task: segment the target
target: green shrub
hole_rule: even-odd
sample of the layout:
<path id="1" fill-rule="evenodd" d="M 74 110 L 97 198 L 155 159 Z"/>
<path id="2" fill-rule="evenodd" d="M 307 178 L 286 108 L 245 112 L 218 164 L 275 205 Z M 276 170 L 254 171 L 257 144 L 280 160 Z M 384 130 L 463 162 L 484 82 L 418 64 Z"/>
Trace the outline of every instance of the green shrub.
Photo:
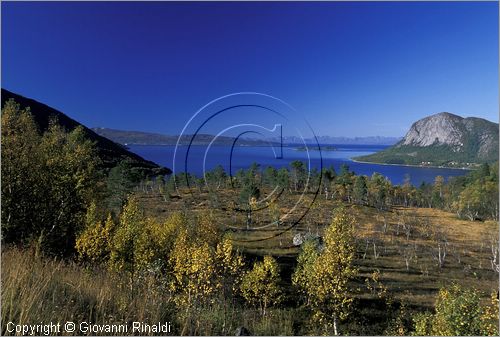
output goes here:
<path id="1" fill-rule="evenodd" d="M 498 325 L 498 302 L 492 306 L 497 307 L 495 316 L 495 310 L 490 307 L 481 306 L 479 292 L 473 289 L 465 289 L 456 284 L 450 287 L 441 289 L 437 297 L 434 314 L 427 313 L 422 313 L 414 317 L 416 335 L 457 336 L 481 335 L 490 334 L 498 334 L 498 327 L 491 324 L 493 319 Z"/>

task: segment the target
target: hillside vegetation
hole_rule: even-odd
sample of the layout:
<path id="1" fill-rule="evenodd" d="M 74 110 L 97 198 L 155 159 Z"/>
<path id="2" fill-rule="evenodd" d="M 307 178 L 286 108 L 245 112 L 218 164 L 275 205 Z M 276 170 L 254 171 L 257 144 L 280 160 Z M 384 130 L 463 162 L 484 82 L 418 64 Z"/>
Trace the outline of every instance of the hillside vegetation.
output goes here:
<path id="1" fill-rule="evenodd" d="M 1 95 L 1 103 L 3 108 L 7 102 L 12 99 L 19 105 L 20 109 L 28 108 L 34 122 L 35 127 L 37 131 L 42 133 L 48 130 L 53 121 L 56 121 L 59 126 L 66 131 L 69 132 L 79 128 L 86 139 L 95 143 L 97 152 L 100 159 L 100 165 L 108 170 L 122 161 L 127 161 L 134 167 L 145 174 L 149 174 L 153 175 L 160 174 L 169 174 L 171 170 L 161 167 L 155 163 L 146 160 L 109 139 L 101 136 L 90 129 L 69 117 L 65 114 L 44 104 L 11 92 L 2 88 Z"/>
<path id="2" fill-rule="evenodd" d="M 394 164 L 447 166 L 452 167 L 473 167 L 483 163 L 491 163 L 497 161 L 499 153 L 498 124 L 479 118 L 470 117 L 464 118 L 448 113 L 441 113 L 416 121 L 402 140 L 393 146 L 377 153 L 354 158 L 361 161 Z"/>
<path id="3" fill-rule="evenodd" d="M 498 235 L 498 163 L 484 166 L 465 177 L 454 178 L 447 182 L 439 175 L 433 183 L 415 187 L 408 183 L 395 185 L 379 174 L 358 177 L 345 166 L 337 173 L 332 167 L 309 172 L 304 162 L 296 161 L 278 170 L 271 167 L 262 168 L 256 163 L 230 177 L 220 166 L 207 173 L 204 179 L 190 175 L 139 175 L 126 160 L 107 170 L 100 168 L 96 145 L 86 137 L 82 127 L 67 131 L 54 121 L 44 132 L 39 132 L 32 114 L 9 100 L 2 109 L 2 335 L 12 334 L 5 325 L 10 321 L 26 324 L 45 322 L 83 321 L 106 324 L 142 321 L 150 324 L 169 322 L 172 335 L 226 335 L 247 333 L 262 335 L 350 334 L 361 335 L 498 335 L 498 274 L 500 270 Z M 76 329 L 75 335 L 88 334 Z"/>

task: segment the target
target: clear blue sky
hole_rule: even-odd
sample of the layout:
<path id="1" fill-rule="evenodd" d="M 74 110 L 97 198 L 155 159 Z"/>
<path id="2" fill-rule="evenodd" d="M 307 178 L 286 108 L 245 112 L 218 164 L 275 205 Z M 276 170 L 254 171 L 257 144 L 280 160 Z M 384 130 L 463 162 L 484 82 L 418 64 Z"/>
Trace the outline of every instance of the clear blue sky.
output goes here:
<path id="1" fill-rule="evenodd" d="M 445 110 L 464 116 L 477 116 L 498 122 L 498 2 L 344 3 L 129 3 L 72 3 L 52 2 L 48 3 L 2 2 L 2 87 L 41 101 L 61 110 L 85 125 L 178 134 L 193 112 L 214 98 L 233 92 L 246 91 L 262 92 L 281 98 L 303 113 L 317 134 L 335 136 L 402 136 L 414 120 Z"/>

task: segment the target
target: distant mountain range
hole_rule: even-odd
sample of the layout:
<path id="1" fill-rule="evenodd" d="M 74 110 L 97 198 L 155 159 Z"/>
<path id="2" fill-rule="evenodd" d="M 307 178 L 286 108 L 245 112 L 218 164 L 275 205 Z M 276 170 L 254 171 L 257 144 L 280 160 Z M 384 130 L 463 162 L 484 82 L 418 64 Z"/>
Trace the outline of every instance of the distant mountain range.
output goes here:
<path id="1" fill-rule="evenodd" d="M 128 131 L 97 127 L 91 130 L 102 136 L 124 145 L 176 145 L 178 136 L 138 131 Z M 370 137 L 357 137 L 353 138 L 322 136 L 317 138 L 320 144 L 342 144 L 383 145 L 391 145 L 397 143 L 402 137 L 382 137 L 378 136 Z M 280 143 L 280 139 L 276 138 L 263 139 L 249 138 L 240 138 L 235 145 L 242 146 L 263 146 L 276 145 Z M 310 138 L 302 139 L 298 137 L 283 137 L 283 145 L 292 145 L 303 144 L 304 140 L 308 144 L 314 144 L 317 140 Z M 213 139 L 215 135 L 203 134 L 198 134 L 193 140 L 192 145 L 205 145 L 210 143 Z M 214 141 L 213 145 L 233 145 L 235 137 L 220 136 Z M 183 135 L 179 144 L 186 145 L 191 141 L 193 135 Z"/>
<path id="2" fill-rule="evenodd" d="M 331 144 L 394 145 L 384 150 L 370 155 L 354 158 L 355 160 L 375 163 L 416 165 L 425 166 L 470 167 L 499 160 L 499 125 L 484 119 L 472 117 L 464 118 L 445 111 L 422 119 L 414 123 L 404 137 L 340 137 L 320 136 L 317 141 L 321 144 Z M 173 145 L 177 143 L 178 136 L 136 131 L 127 131 L 104 128 L 88 128 L 83 126 L 86 136 L 95 142 L 104 167 L 110 168 L 123 160 L 128 160 L 135 167 L 151 174 L 166 173 L 170 171 L 127 150 L 123 145 L 133 144 L 148 145 Z M 36 123 L 41 131 L 47 130 L 51 118 L 57 118 L 59 124 L 69 131 L 81 125 L 63 113 L 39 102 L 2 89 L 1 93 L 2 107 L 7 99 L 12 98 L 23 107 L 29 107 Z M 266 139 L 240 138 L 236 144 L 240 146 L 266 146 L 279 144 L 279 139 Z M 199 134 L 192 140 L 194 145 L 205 145 L 211 142 L 215 136 L 207 134 Z M 283 145 L 296 146 L 303 144 L 303 139 L 296 137 L 283 137 Z M 233 145 L 235 137 L 221 136 L 214 141 L 214 145 Z M 184 135 L 181 139 L 181 145 L 189 144 L 193 135 Z M 314 144 L 316 139 L 305 139 L 306 144 Z"/>
<path id="3" fill-rule="evenodd" d="M 108 168 L 115 167 L 121 160 L 128 160 L 134 168 L 142 171 L 146 174 L 169 174 L 171 171 L 167 168 L 163 168 L 152 162 L 144 159 L 135 153 L 128 151 L 125 147 L 97 134 L 95 132 L 69 117 L 65 114 L 49 106 L 34 100 L 11 92 L 5 89 L 1 89 L 1 103 L 3 108 L 5 102 L 12 98 L 23 108 L 28 107 L 40 131 L 44 132 L 48 128 L 50 120 L 55 118 L 59 124 L 69 132 L 79 126 L 83 127 L 86 137 L 96 143 L 98 154 L 103 163 L 103 167 Z"/>
<path id="4" fill-rule="evenodd" d="M 322 136 L 318 136 L 317 141 L 320 144 L 352 145 L 392 145 L 396 143 L 402 139 L 402 137 L 392 137 L 376 136 L 354 137 L 344 137 Z M 283 137 L 283 141 L 288 144 L 301 144 L 304 142 L 298 137 Z M 305 140 L 307 144 L 312 144 L 316 143 L 316 140 L 312 138 L 306 138 Z"/>
<path id="5" fill-rule="evenodd" d="M 377 153 L 355 158 L 356 160 L 369 162 L 395 164 L 424 165 L 455 167 L 468 167 L 497 161 L 499 157 L 499 124 L 480 118 L 472 117 L 464 118 L 448 112 L 442 112 L 419 120 L 413 124 L 403 139 L 393 146 Z"/>
<path id="6" fill-rule="evenodd" d="M 124 145 L 177 145 L 178 136 L 168 135 L 138 131 L 128 131 L 97 127 L 92 129 L 93 131 L 102 136 Z M 181 145 L 187 145 L 192 141 L 191 145 L 207 145 L 214 139 L 215 135 L 203 134 L 197 134 L 193 139 L 193 135 L 182 135 L 180 142 Z M 278 144 L 271 141 L 258 139 L 240 138 L 237 142 L 237 146 L 264 146 L 275 145 Z M 215 145 L 232 145 L 235 139 L 234 137 L 220 136 L 212 143 Z"/>

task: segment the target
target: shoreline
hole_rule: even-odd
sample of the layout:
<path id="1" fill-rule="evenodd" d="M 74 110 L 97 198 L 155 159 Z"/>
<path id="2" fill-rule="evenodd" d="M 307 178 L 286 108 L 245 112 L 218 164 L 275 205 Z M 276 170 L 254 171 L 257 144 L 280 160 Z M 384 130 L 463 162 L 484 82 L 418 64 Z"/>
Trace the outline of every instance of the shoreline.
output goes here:
<path id="1" fill-rule="evenodd" d="M 129 143 L 125 144 L 119 143 L 120 145 L 125 146 L 157 146 L 174 147 L 178 145 L 175 144 L 149 144 Z M 235 147 L 278 147 L 281 145 L 277 144 L 273 146 L 271 145 L 235 145 Z M 191 144 L 191 146 L 207 146 L 210 144 L 208 143 L 197 143 L 195 144 Z M 212 146 L 220 146 L 227 147 L 232 145 L 230 144 L 212 144 Z M 178 146 L 184 146 L 186 147 L 190 145 L 188 144 L 179 144 Z"/>
<path id="2" fill-rule="evenodd" d="M 407 167 L 428 168 L 446 169 L 463 170 L 474 170 L 474 168 L 460 167 L 451 167 L 426 165 L 426 166 L 422 165 L 404 164 L 398 164 L 384 163 L 372 162 L 362 161 L 351 158 L 348 159 L 354 162 L 366 164 L 372 164 L 388 166 L 403 166 Z"/>

